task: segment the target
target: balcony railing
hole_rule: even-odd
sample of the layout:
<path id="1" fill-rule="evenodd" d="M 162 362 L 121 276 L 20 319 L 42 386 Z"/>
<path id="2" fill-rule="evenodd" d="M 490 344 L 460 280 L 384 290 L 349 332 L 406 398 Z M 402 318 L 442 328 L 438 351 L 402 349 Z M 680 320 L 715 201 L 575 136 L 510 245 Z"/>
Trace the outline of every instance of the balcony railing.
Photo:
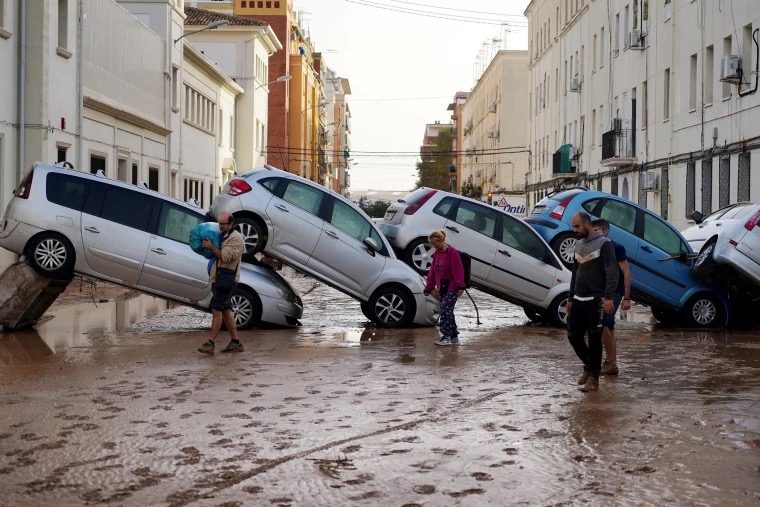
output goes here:
<path id="1" fill-rule="evenodd" d="M 602 135 L 602 156 L 601 165 L 606 167 L 609 166 L 614 166 L 618 167 L 631 165 L 637 162 L 634 151 L 633 141 L 634 131 L 630 129 L 622 129 L 618 130 L 612 130 L 607 132 Z"/>

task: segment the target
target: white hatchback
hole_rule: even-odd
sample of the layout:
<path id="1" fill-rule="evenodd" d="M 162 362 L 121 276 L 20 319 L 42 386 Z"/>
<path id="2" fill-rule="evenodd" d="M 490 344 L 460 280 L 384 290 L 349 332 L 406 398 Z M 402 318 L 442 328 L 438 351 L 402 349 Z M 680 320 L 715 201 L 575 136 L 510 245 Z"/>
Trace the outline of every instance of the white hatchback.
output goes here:
<path id="1" fill-rule="evenodd" d="M 437 301 L 423 294 L 424 284 L 420 275 L 399 260 L 373 221 L 351 201 L 309 180 L 270 166 L 263 166 L 229 180 L 211 206 L 211 214 L 216 217 L 223 211 L 232 212 L 244 236 L 247 253 L 263 252 L 297 269 L 358 300 L 365 316 L 380 326 L 397 327 L 411 324 L 436 325 L 438 320 L 439 306 Z"/>

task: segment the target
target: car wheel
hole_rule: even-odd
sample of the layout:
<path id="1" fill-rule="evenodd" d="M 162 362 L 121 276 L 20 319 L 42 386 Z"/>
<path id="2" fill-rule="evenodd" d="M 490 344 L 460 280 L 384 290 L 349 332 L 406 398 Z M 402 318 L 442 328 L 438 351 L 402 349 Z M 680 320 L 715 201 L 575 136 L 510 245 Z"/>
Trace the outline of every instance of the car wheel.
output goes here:
<path id="1" fill-rule="evenodd" d="M 367 306 L 369 318 L 379 326 L 384 327 L 402 327 L 408 325 L 412 320 L 414 316 L 414 306 L 412 298 L 408 293 L 397 288 L 389 287 L 385 287 L 377 290 L 371 297 Z"/>
<path id="2" fill-rule="evenodd" d="M 568 293 L 562 293 L 553 300 L 547 313 L 550 323 L 557 327 L 567 327 L 567 313 Z"/>
<path id="3" fill-rule="evenodd" d="M 577 240 L 577 236 L 573 233 L 562 233 L 553 240 L 551 244 L 553 250 L 557 253 L 564 265 L 570 269 L 572 267 L 574 260 L 574 250 Z"/>
<path id="4" fill-rule="evenodd" d="M 254 219 L 249 217 L 242 217 L 234 219 L 244 239 L 245 252 L 254 254 L 263 251 L 265 243 L 266 236 L 264 227 L 261 223 Z"/>
<path id="5" fill-rule="evenodd" d="M 434 252 L 434 247 L 427 242 L 427 239 L 421 238 L 413 241 L 406 249 L 404 257 L 404 261 L 408 264 L 420 274 L 425 275 L 428 273 L 432 260 L 432 256 Z"/>
<path id="6" fill-rule="evenodd" d="M 230 300 L 236 323 L 237 329 L 250 329 L 261 322 L 262 312 L 262 306 L 257 294 L 249 289 L 241 287 L 237 287 L 234 292 Z"/>
<path id="7" fill-rule="evenodd" d="M 369 303 L 367 302 L 362 302 L 361 301 L 360 306 L 362 313 L 368 320 L 373 321 L 374 321 L 372 314 L 370 312 Z"/>
<path id="8" fill-rule="evenodd" d="M 524 312 L 527 318 L 534 322 L 538 323 L 542 322 L 545 318 L 543 312 L 540 312 L 532 308 L 523 308 Z"/>
<path id="9" fill-rule="evenodd" d="M 699 327 L 713 327 L 719 325 L 723 322 L 723 313 L 722 304 L 714 295 L 703 293 L 692 298 L 682 310 L 687 323 L 692 326 Z"/>
<path id="10" fill-rule="evenodd" d="M 717 240 L 712 240 L 704 245 L 692 267 L 692 274 L 698 279 L 702 281 L 709 282 L 714 281 L 716 273 L 717 265 L 713 258 L 713 254 Z"/>
<path id="11" fill-rule="evenodd" d="M 54 278 L 63 278 L 72 276 L 75 262 L 75 256 L 73 248 L 71 244 L 66 238 L 59 234 L 55 233 L 43 233 L 33 238 L 27 246 L 27 251 L 32 267 L 41 274 L 47 276 Z"/>
<path id="12" fill-rule="evenodd" d="M 665 325 L 670 325 L 675 324 L 678 320 L 678 314 L 674 311 L 658 307 L 652 307 L 651 311 L 656 320 Z"/>

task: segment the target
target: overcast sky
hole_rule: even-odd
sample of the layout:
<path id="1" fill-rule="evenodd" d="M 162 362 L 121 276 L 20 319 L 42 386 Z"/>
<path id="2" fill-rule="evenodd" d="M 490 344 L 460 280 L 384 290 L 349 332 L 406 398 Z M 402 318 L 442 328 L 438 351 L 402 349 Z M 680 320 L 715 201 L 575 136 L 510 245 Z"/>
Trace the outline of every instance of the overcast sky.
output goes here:
<path id="1" fill-rule="evenodd" d="M 521 17 L 530 0 L 296 0 L 295 7 L 303 12 L 304 25 L 309 31 L 315 51 L 322 51 L 327 65 L 349 81 L 352 91 L 348 101 L 352 116 L 351 153 L 354 165 L 350 172 L 352 189 L 410 190 L 416 179 L 415 167 L 426 123 L 449 123 L 451 114 L 447 109 L 456 91 L 470 91 L 474 85 L 476 68 L 485 69 L 493 50 L 503 48 L 505 37 L 508 49 L 527 49 L 526 19 Z M 474 23 L 450 18 L 473 18 Z M 502 27 L 498 23 L 507 21 L 512 26 Z M 400 11 L 419 11 L 419 15 Z M 383 152 L 372 155 L 365 152 Z"/>

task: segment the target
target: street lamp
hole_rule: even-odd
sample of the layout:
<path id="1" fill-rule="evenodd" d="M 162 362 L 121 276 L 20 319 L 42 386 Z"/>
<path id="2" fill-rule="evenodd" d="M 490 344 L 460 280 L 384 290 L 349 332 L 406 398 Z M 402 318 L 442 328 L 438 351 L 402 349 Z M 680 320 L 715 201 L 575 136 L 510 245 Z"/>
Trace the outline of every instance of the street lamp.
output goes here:
<path id="1" fill-rule="evenodd" d="M 310 106 L 300 112 L 303 113 L 311 109 L 324 107 L 328 105 L 330 103 L 326 101 L 323 101 L 316 105 Z"/>
<path id="2" fill-rule="evenodd" d="M 217 20 L 210 23 L 205 27 L 201 29 L 186 33 L 174 40 L 174 44 L 186 36 L 208 30 L 212 30 L 224 26 L 229 25 L 229 20 L 224 19 L 222 20 Z"/>
<path id="3" fill-rule="evenodd" d="M 277 78 L 277 79 L 266 83 L 262 83 L 256 86 L 255 90 L 263 86 L 266 86 L 273 83 L 279 82 L 283 82 L 288 81 L 292 79 L 292 75 L 284 75 Z"/>

